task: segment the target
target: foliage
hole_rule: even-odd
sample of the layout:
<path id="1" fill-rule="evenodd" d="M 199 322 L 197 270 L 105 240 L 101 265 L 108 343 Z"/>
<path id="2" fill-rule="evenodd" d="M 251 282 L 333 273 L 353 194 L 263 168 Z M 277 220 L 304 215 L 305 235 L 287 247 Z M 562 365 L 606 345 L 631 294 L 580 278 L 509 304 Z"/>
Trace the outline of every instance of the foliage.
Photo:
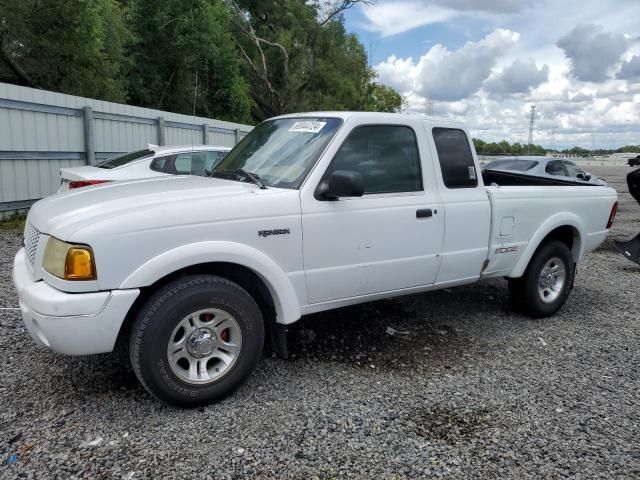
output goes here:
<path id="1" fill-rule="evenodd" d="M 511 155 L 515 156 L 530 155 L 545 155 L 547 151 L 545 148 L 539 145 L 533 145 L 529 146 L 518 143 L 511 144 L 504 140 L 498 143 L 493 142 L 488 143 L 474 137 L 473 142 L 477 153 L 483 155 Z"/>
<path id="2" fill-rule="evenodd" d="M 128 32 L 124 19 L 124 8 L 115 0 L 24 0 L 17 2 L 10 0 L 0 0 L 0 60 L 0 80 L 72 94 L 122 102 L 125 98 L 124 81 L 126 66 L 123 49 L 128 40 Z"/>
<path id="3" fill-rule="evenodd" d="M 402 97 L 390 88 L 374 83 L 375 74 L 368 66 L 367 56 L 364 48 L 355 35 L 346 33 L 342 13 L 360 0 L 343 0 L 336 2 L 305 2 L 298 0 L 284 0 L 277 2 L 256 2 L 249 0 L 227 0 L 232 16 L 236 44 L 245 62 L 245 72 L 251 80 L 251 94 L 254 101 L 253 117 L 257 120 L 288 112 L 312 110 L 349 110 L 398 111 L 402 105 Z"/>
<path id="4" fill-rule="evenodd" d="M 15 212 L 4 217 L 4 218 L 0 216 L 0 230 L 14 230 L 23 231 L 25 227 L 26 214 L 21 212 Z"/>
<path id="5" fill-rule="evenodd" d="M 251 0 L 134 0 L 0 0 L 0 81 L 182 113 L 198 115 L 245 122 L 287 112 L 310 110 L 345 110 L 398 111 L 402 106 L 403 98 L 391 88 L 375 83 L 375 74 L 369 67 L 365 49 L 355 35 L 346 32 L 341 13 L 363 0 L 279 0 L 270 3 Z"/>
<path id="6" fill-rule="evenodd" d="M 628 145 L 615 149 L 603 149 L 587 150 L 583 148 L 579 147 L 574 147 L 570 149 L 562 150 L 562 153 L 570 154 L 574 154 L 579 156 L 592 155 L 608 155 L 614 153 L 640 153 L 640 145 Z"/>
<path id="7" fill-rule="evenodd" d="M 539 145 L 532 145 L 530 149 L 525 145 L 518 143 L 511 144 L 506 141 L 488 143 L 480 139 L 474 138 L 473 142 L 478 154 L 483 155 L 511 155 L 515 156 L 532 155 L 544 155 L 549 152 L 553 152 L 555 150 L 547 149 Z M 559 151 L 559 153 L 581 157 L 588 157 L 594 155 L 609 155 L 615 153 L 640 153 L 640 145 L 628 145 L 617 149 L 599 149 L 591 151 L 578 146 Z"/>
<path id="8" fill-rule="evenodd" d="M 246 82 L 240 73 L 240 61 L 229 31 L 229 16 L 225 5 L 219 0 L 134 0 L 131 6 L 131 19 L 130 24 L 134 37 L 129 49 L 132 66 L 128 84 L 129 98 L 132 104 L 188 114 L 194 114 L 215 118 L 239 121 L 249 121 L 250 101 Z"/>

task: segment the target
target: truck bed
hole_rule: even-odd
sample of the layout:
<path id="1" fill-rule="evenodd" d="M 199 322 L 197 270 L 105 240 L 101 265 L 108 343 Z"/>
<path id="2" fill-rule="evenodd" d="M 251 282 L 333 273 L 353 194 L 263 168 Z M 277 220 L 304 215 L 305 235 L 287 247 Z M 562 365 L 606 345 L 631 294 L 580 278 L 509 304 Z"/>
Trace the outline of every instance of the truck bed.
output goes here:
<path id="1" fill-rule="evenodd" d="M 569 180 L 535 176 L 521 173 L 498 170 L 484 169 L 482 172 L 483 181 L 485 186 L 497 185 L 502 186 L 578 186 L 593 187 L 598 185 L 584 182 L 580 182 Z"/>

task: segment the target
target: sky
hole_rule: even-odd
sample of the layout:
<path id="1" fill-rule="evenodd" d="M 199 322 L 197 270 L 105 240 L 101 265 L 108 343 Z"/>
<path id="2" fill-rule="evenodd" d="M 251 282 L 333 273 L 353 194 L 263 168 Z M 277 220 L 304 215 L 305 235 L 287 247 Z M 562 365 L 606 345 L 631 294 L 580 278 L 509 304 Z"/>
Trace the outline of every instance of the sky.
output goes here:
<path id="1" fill-rule="evenodd" d="M 356 33 L 368 51 L 372 68 L 377 72 L 379 82 L 395 88 L 406 98 L 405 113 L 426 113 L 430 107 L 432 115 L 462 119 L 469 123 L 473 136 L 485 140 L 527 143 L 531 105 L 536 105 L 534 142 L 549 148 L 562 149 L 577 146 L 585 148 L 615 148 L 628 144 L 640 145 L 640 0 L 437 0 L 429 2 L 421 0 L 380 0 L 372 3 L 359 5 L 345 12 L 346 30 Z"/>

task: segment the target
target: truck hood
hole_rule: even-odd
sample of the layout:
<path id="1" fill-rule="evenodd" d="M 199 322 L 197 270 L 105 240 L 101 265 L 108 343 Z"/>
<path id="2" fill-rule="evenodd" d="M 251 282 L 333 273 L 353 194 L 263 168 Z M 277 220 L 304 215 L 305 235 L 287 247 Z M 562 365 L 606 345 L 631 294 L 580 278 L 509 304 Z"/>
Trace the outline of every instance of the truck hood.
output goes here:
<path id="1" fill-rule="evenodd" d="M 150 214 L 156 214 L 166 208 L 178 204 L 185 208 L 205 202 L 209 204 L 229 200 L 236 197 L 252 196 L 257 193 L 283 191 L 279 189 L 262 190 L 252 184 L 212 178 L 193 176 L 173 176 L 102 184 L 94 186 L 84 187 L 48 197 L 35 203 L 29 213 L 29 222 L 41 232 L 66 240 L 76 231 L 97 222 L 104 221 L 110 218 L 146 211 Z"/>

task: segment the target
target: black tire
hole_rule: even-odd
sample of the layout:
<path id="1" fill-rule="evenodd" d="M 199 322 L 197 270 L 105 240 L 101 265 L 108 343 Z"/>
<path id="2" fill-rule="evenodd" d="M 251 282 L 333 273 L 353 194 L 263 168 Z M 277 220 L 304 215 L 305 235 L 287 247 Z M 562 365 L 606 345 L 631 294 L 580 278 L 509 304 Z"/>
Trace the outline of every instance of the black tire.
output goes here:
<path id="1" fill-rule="evenodd" d="M 546 243 L 538 248 L 521 278 L 509 279 L 509 298 L 512 309 L 523 313 L 534 318 L 541 318 L 550 316 L 557 312 L 563 305 L 568 297 L 573 286 L 575 272 L 572 254 L 567 245 L 560 241 L 554 240 Z M 563 286 L 554 301 L 543 301 L 539 288 L 540 276 L 545 265 L 553 258 L 561 259 L 566 274 Z"/>
<path id="2" fill-rule="evenodd" d="M 260 309 L 252 297 L 239 285 L 220 277 L 209 275 L 194 275 L 178 279 L 162 287 L 150 297 L 141 309 L 132 326 L 129 349 L 132 367 L 141 384 L 155 397 L 168 403 L 185 407 L 191 407 L 208 404 L 220 400 L 234 391 L 248 378 L 261 357 L 264 341 L 264 325 Z M 184 318 L 199 310 L 208 308 L 222 310 L 234 317 L 241 332 L 242 343 L 235 361 L 224 375 L 210 383 L 197 385 L 184 381 L 173 372 L 168 359 L 167 347 L 174 330 Z"/>

